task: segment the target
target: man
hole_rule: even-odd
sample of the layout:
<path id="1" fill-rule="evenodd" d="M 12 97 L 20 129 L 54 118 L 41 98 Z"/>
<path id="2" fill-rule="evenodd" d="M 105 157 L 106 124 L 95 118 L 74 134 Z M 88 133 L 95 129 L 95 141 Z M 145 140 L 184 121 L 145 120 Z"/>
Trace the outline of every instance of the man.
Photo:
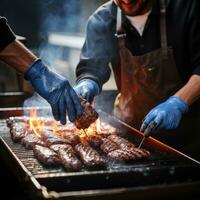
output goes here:
<path id="1" fill-rule="evenodd" d="M 23 73 L 25 73 L 25 79 L 30 81 L 36 92 L 37 92 L 51 104 L 52 112 L 56 120 L 60 121 L 62 124 L 66 124 L 66 112 L 68 112 L 69 120 L 73 122 L 77 116 L 81 115 L 82 109 L 78 96 L 65 78 L 48 69 L 48 67 L 38 58 L 26 48 L 23 44 L 16 40 L 16 38 L 14 34 L 7 23 L 7 21 L 4 17 L 0 17 L 0 60 L 3 61 L 14 68 Z"/>
<path id="2" fill-rule="evenodd" d="M 151 134 L 157 131 L 160 133 L 157 137 L 163 141 L 197 158 L 200 158 L 199 151 L 200 138 L 199 136 L 200 108 L 198 99 L 200 95 L 200 14 L 200 2 L 197 0 L 190 1 L 184 0 L 177 1 L 151 0 L 114 0 L 107 3 L 102 6 L 90 17 L 88 22 L 86 40 L 82 50 L 81 58 L 76 70 L 77 78 L 77 85 L 75 89 L 77 93 L 85 97 L 90 101 L 100 92 L 103 84 L 108 80 L 110 73 L 109 64 L 111 64 L 113 69 L 119 93 L 115 102 L 114 114 L 119 118 L 124 121 L 146 133 Z"/>

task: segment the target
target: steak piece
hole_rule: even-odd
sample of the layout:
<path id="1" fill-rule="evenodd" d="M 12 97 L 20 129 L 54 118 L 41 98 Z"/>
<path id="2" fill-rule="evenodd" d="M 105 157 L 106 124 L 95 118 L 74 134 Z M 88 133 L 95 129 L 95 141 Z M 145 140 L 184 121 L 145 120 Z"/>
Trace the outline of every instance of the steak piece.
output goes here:
<path id="1" fill-rule="evenodd" d="M 49 148 L 57 153 L 59 153 L 57 152 L 61 149 L 67 149 L 65 148 L 69 145 L 67 144 L 54 144 L 49 147 Z"/>
<path id="2" fill-rule="evenodd" d="M 65 145 L 65 148 L 62 148 L 62 147 L 58 149 L 58 155 L 61 161 L 61 162 L 66 169 L 70 171 L 79 171 L 81 169 L 82 165 L 82 164 L 77 157 L 75 152 L 71 145 Z"/>
<path id="3" fill-rule="evenodd" d="M 101 139 L 104 139 L 99 136 L 95 135 L 89 135 L 91 136 L 87 136 L 87 141 L 92 147 L 96 148 L 100 146 L 103 142 L 103 140 Z"/>
<path id="4" fill-rule="evenodd" d="M 21 141 L 21 142 L 25 147 L 25 148 L 29 149 L 33 149 L 34 146 L 37 145 L 45 146 L 44 142 L 40 139 L 34 134 L 27 134 Z"/>
<path id="5" fill-rule="evenodd" d="M 6 119 L 7 127 L 11 128 L 15 123 L 20 123 L 18 122 L 27 123 L 29 118 L 30 117 L 22 116 L 18 116 L 16 117 L 8 117 L 10 118 Z"/>
<path id="6" fill-rule="evenodd" d="M 145 158 L 150 157 L 150 155 L 151 155 L 149 151 L 148 151 L 144 149 L 134 148 L 130 150 L 133 151 L 139 154 L 141 158 L 142 157 L 147 157 Z"/>
<path id="7" fill-rule="evenodd" d="M 42 164 L 50 166 L 51 165 L 56 165 L 60 164 L 60 161 L 58 155 L 52 150 L 46 147 L 38 145 L 35 145 L 33 148 L 34 155 Z"/>
<path id="8" fill-rule="evenodd" d="M 146 150 L 142 149 L 136 148 L 134 144 L 133 144 L 127 140 L 123 138 L 116 135 L 112 135 L 107 138 L 109 139 L 117 144 L 120 148 L 121 149 L 125 152 L 129 152 L 128 153 L 133 155 L 136 159 L 142 158 L 146 158 L 150 156 L 150 152 Z"/>
<path id="9" fill-rule="evenodd" d="M 45 143 L 47 139 L 54 138 L 60 138 L 58 135 L 51 131 L 47 129 L 44 129 L 41 134 L 41 138 Z"/>
<path id="10" fill-rule="evenodd" d="M 80 143 L 75 146 L 75 149 L 77 153 L 78 153 L 83 163 L 88 167 L 104 167 L 106 166 L 106 162 L 93 148 L 86 144 L 82 144 Z"/>
<path id="11" fill-rule="evenodd" d="M 75 145 L 79 143 L 80 143 L 80 137 L 77 135 L 73 133 L 65 132 L 67 133 L 63 133 L 62 136 L 63 138 L 70 142 L 71 145 Z"/>
<path id="12" fill-rule="evenodd" d="M 75 119 L 75 123 L 74 121 L 75 126 L 79 129 L 85 129 L 87 128 L 98 119 L 98 114 L 89 102 L 85 101 L 86 100 L 81 99 L 81 103 L 83 108 L 83 112 L 81 116 L 79 118 Z"/>
<path id="13" fill-rule="evenodd" d="M 107 137 L 109 138 L 108 139 L 116 143 L 120 148 L 124 150 L 127 149 L 129 150 L 131 148 L 135 148 L 135 145 L 130 142 L 127 140 L 119 136 L 115 135 L 111 135 Z"/>
<path id="14" fill-rule="evenodd" d="M 73 123 L 69 122 L 67 122 L 66 125 L 62 126 L 64 125 L 61 125 L 57 126 L 57 128 L 56 132 L 60 135 L 64 134 L 65 133 L 76 133 L 77 129 Z"/>
<path id="15" fill-rule="evenodd" d="M 28 134 L 26 127 L 26 124 L 22 122 L 17 122 L 19 123 L 13 123 L 10 129 L 11 139 L 15 142 L 20 142 L 22 139 L 23 138 Z"/>
<path id="16" fill-rule="evenodd" d="M 115 150 L 119 149 L 119 146 L 114 142 L 106 138 L 103 138 L 102 140 L 103 142 L 100 147 L 100 148 L 103 152 L 107 154 Z"/>
<path id="17" fill-rule="evenodd" d="M 111 152 L 110 152 L 107 154 L 109 158 L 110 157 L 112 159 L 120 161 L 128 161 L 135 160 L 135 157 L 132 153 L 132 152 L 125 151 L 121 149 L 116 149 L 118 150 L 115 150 Z"/>
<path id="18" fill-rule="evenodd" d="M 48 146 L 48 147 L 55 144 L 70 144 L 70 142 L 65 139 L 58 137 L 54 137 L 52 138 L 48 138 L 45 142 L 46 146 Z"/>

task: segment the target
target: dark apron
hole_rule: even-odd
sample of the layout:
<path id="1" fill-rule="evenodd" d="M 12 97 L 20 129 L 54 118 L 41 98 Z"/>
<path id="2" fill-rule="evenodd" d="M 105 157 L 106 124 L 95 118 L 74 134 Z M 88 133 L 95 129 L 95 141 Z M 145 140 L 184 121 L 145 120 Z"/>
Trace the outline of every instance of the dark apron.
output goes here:
<path id="1" fill-rule="evenodd" d="M 167 46 L 166 23 L 166 10 L 164 1 L 160 1 L 161 13 L 160 24 L 161 44 L 161 48 L 140 56 L 133 56 L 131 52 L 125 47 L 125 39 L 126 35 L 121 25 L 122 16 L 119 7 L 117 13 L 117 32 L 116 34 L 118 38 L 120 51 L 120 71 L 113 67 L 113 69 L 118 88 L 120 92 L 115 101 L 114 115 L 118 118 L 138 129 L 140 128 L 142 121 L 148 112 L 154 107 L 176 93 L 184 85 L 180 78 L 179 74 L 177 70 L 173 54 L 173 49 Z M 200 147 L 200 136 L 197 146 L 194 146 L 193 141 L 195 138 L 195 132 L 200 134 L 197 122 L 200 122 L 199 111 L 200 106 L 196 107 L 195 112 L 191 110 L 184 117 L 180 125 L 176 130 L 168 131 L 160 130 L 156 138 L 176 148 L 196 157 L 193 153 L 197 152 Z M 191 145 L 193 150 L 190 151 L 188 145 Z"/>

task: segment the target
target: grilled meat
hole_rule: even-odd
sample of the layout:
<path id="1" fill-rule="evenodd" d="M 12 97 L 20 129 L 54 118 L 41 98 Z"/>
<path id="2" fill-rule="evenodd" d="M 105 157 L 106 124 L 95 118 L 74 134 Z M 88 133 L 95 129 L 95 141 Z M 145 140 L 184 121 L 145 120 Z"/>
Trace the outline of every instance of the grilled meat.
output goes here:
<path id="1" fill-rule="evenodd" d="M 102 140 L 103 142 L 100 147 L 100 148 L 103 152 L 107 154 L 115 150 L 119 149 L 119 146 L 115 143 L 112 141 L 106 138 L 103 138 Z"/>
<path id="2" fill-rule="evenodd" d="M 48 146 L 48 147 L 55 144 L 70 144 L 70 142 L 65 139 L 59 137 L 55 137 L 53 138 L 48 138 L 45 142 L 46 146 Z"/>
<path id="3" fill-rule="evenodd" d="M 91 124 L 97 120 L 98 116 L 98 114 L 89 102 L 84 101 L 86 100 L 81 100 L 81 103 L 83 108 L 83 112 L 81 116 L 80 117 L 76 119 L 74 123 L 77 128 L 80 129 L 84 129 L 88 128 Z"/>
<path id="4" fill-rule="evenodd" d="M 62 136 L 63 138 L 70 142 L 71 145 L 75 145 L 79 143 L 80 143 L 80 137 L 77 135 L 73 133 L 65 132 L 67 133 L 63 133 Z"/>
<path id="5" fill-rule="evenodd" d="M 75 149 L 77 153 L 78 153 L 83 163 L 88 167 L 104 167 L 106 166 L 106 162 L 93 148 L 86 144 L 82 144 L 80 143 L 75 146 Z"/>
<path id="6" fill-rule="evenodd" d="M 135 145 L 134 145 L 127 140 L 119 136 L 115 135 L 111 135 L 107 138 L 110 140 L 116 143 L 120 148 L 124 150 L 127 149 L 129 150 L 131 148 L 135 148 Z"/>
<path id="7" fill-rule="evenodd" d="M 23 138 L 28 134 L 26 128 L 26 124 L 22 122 L 17 122 L 19 123 L 13 123 L 10 129 L 11 137 L 14 142 L 20 142 L 22 139 Z"/>
<path id="8" fill-rule="evenodd" d="M 59 153 L 57 152 L 61 149 L 67 149 L 65 148 L 69 145 L 67 144 L 54 144 L 49 147 L 49 148 L 57 153 Z"/>
<path id="9" fill-rule="evenodd" d="M 20 122 L 24 123 L 28 122 L 29 118 L 30 117 L 22 116 L 19 116 L 15 117 L 10 117 L 6 120 L 7 126 L 7 127 L 11 128 L 15 123 L 19 123 Z"/>
<path id="10" fill-rule="evenodd" d="M 52 131 L 45 129 L 44 129 L 41 134 L 41 138 L 45 143 L 47 139 L 54 138 L 61 138 L 59 136 Z"/>
<path id="11" fill-rule="evenodd" d="M 34 146 L 37 145 L 45 146 L 44 142 L 40 139 L 34 134 L 27 134 L 21 141 L 21 142 L 25 147 L 25 148 L 29 149 L 33 149 Z"/>
<path id="12" fill-rule="evenodd" d="M 150 157 L 151 153 L 150 155 L 150 152 L 144 149 L 134 148 L 133 150 L 139 154 L 142 156 L 140 157 Z"/>
<path id="13" fill-rule="evenodd" d="M 70 145 L 66 145 L 65 148 L 59 148 L 58 153 L 59 159 L 60 157 L 61 162 L 66 169 L 72 171 L 79 171 L 81 169 L 82 165 L 82 164 L 77 157 L 75 152 L 71 146 Z"/>
<path id="14" fill-rule="evenodd" d="M 135 157 L 132 153 L 132 152 L 125 151 L 121 149 L 117 149 L 117 150 L 112 151 L 107 154 L 109 158 L 110 157 L 112 159 L 122 161 L 130 161 L 135 159 Z"/>
<path id="15" fill-rule="evenodd" d="M 45 165 L 56 165 L 60 164 L 60 161 L 58 155 L 52 150 L 46 147 L 38 145 L 35 145 L 33 148 L 34 155 L 39 161 Z"/>
<path id="16" fill-rule="evenodd" d="M 100 136 L 94 135 L 89 135 L 91 136 L 87 136 L 87 141 L 92 147 L 96 148 L 100 146 L 103 142 L 102 138 Z"/>
<path id="17" fill-rule="evenodd" d="M 123 138 L 116 135 L 112 135 L 108 137 L 108 139 L 116 143 L 120 148 L 121 149 L 125 152 L 129 153 L 127 154 L 131 154 L 137 159 L 147 157 L 151 156 L 150 155 L 150 153 L 148 151 L 141 149 L 136 148 L 134 144 L 133 144 L 127 140 Z M 115 152 L 114 155 L 117 155 L 118 154 L 118 150 L 116 154 Z"/>

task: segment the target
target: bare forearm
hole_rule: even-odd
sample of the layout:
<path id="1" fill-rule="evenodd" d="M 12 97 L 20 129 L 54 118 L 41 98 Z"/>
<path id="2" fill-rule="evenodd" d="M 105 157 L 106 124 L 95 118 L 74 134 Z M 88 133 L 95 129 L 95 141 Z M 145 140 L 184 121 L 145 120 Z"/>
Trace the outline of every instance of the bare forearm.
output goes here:
<path id="1" fill-rule="evenodd" d="M 189 80 L 186 85 L 179 90 L 175 95 L 176 96 L 180 98 L 188 104 L 190 105 L 197 100 L 200 96 L 200 76 L 198 75 L 193 75 Z"/>
<path id="2" fill-rule="evenodd" d="M 20 42 L 16 40 L 15 41 L 9 44 L 6 48 L 1 51 L 0 52 L 0 60 L 4 61 L 6 63 L 17 70 L 23 73 L 27 70 L 29 65 L 33 62 L 38 59 L 37 57 Z"/>

